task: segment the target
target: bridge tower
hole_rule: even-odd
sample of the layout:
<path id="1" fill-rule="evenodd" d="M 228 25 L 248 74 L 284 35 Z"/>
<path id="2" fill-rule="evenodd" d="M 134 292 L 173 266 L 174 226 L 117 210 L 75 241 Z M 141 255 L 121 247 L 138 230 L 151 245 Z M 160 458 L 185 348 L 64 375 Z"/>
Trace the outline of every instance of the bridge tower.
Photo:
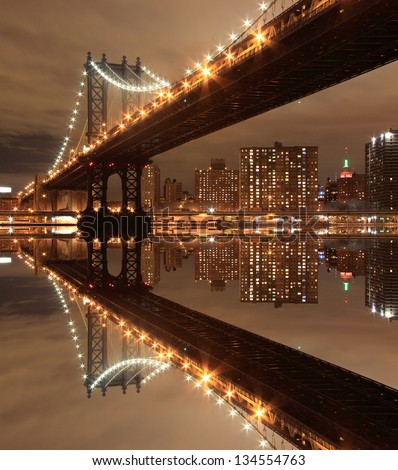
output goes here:
<path id="1" fill-rule="evenodd" d="M 88 144 L 92 143 L 107 132 L 108 110 L 108 83 L 105 78 L 101 75 L 100 71 L 107 75 L 116 75 L 125 82 L 132 85 L 140 83 L 142 74 L 141 61 L 138 56 L 135 65 L 129 67 L 126 56 L 123 56 L 121 64 L 108 63 L 105 52 L 102 54 L 102 58 L 100 62 L 93 62 L 91 52 L 88 52 L 85 67 L 87 82 L 88 127 L 87 132 Z M 122 95 L 122 111 L 124 115 L 132 113 L 140 104 L 139 99 L 132 91 L 127 90 L 123 90 Z"/>
<path id="2" fill-rule="evenodd" d="M 99 380 L 102 374 L 109 369 L 108 344 L 108 339 L 109 321 L 106 316 L 97 312 L 89 305 L 87 309 L 88 339 L 87 366 L 85 385 L 87 392 L 87 397 L 90 398 L 94 388 L 98 388 L 102 390 L 102 395 L 105 396 L 108 387 L 121 387 L 122 393 L 126 394 L 129 385 L 134 385 L 138 394 L 141 391 L 142 375 L 140 367 L 137 363 L 123 368 L 121 374 L 115 374 L 114 378 L 107 377 L 103 380 Z M 122 337 L 121 352 L 121 361 L 126 362 L 142 356 L 140 341 L 130 335 L 124 333 Z"/>

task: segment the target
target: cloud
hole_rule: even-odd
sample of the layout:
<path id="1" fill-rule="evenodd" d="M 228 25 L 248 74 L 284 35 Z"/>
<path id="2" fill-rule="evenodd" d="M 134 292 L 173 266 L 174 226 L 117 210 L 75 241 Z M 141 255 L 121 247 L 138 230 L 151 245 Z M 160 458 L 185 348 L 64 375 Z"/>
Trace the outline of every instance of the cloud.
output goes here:
<path id="1" fill-rule="evenodd" d="M 186 67 L 201 59 L 213 46 L 227 39 L 228 34 L 241 28 L 243 19 L 257 15 L 257 4 L 233 0 L 226 3 L 209 0 L 193 2 L 146 0 L 114 0 L 111 8 L 106 0 L 35 1 L 3 0 L 2 5 L 2 23 L 0 27 L 0 59 L 2 64 L 0 98 L 0 128 L 5 136 L 16 136 L 11 147 L 5 144 L 0 149 L 1 166 L 6 166 L 11 185 L 20 185 L 21 178 L 16 173 L 44 171 L 54 158 L 66 129 L 69 114 L 73 106 L 87 51 L 91 50 L 96 59 L 105 51 L 110 62 L 119 62 L 125 53 L 132 64 L 138 55 L 145 64 L 171 81 L 181 78 Z M 374 134 L 398 125 L 394 104 L 398 99 L 396 80 L 398 67 L 395 63 L 302 100 L 301 105 L 294 103 L 174 150 L 157 159 L 162 169 L 162 179 L 171 176 L 183 180 L 185 186 L 193 190 L 193 167 L 207 167 L 211 157 L 227 157 L 231 167 L 238 167 L 239 147 L 251 145 L 272 145 L 276 139 L 291 145 L 299 145 L 309 142 L 320 146 L 319 164 L 321 181 L 340 169 L 346 145 L 350 148 L 351 163 L 357 171 L 364 171 L 364 144 Z M 83 106 L 78 127 L 82 130 L 85 120 L 85 111 Z M 32 150 L 24 156 L 24 149 L 30 145 Z M 80 137 L 77 131 L 74 142 Z"/>
<path id="2" fill-rule="evenodd" d="M 59 139 L 49 134 L 19 133 L 0 134 L 0 152 L 1 172 L 10 174 L 23 173 L 31 173 L 32 177 L 35 173 L 46 172 L 60 143 Z"/>

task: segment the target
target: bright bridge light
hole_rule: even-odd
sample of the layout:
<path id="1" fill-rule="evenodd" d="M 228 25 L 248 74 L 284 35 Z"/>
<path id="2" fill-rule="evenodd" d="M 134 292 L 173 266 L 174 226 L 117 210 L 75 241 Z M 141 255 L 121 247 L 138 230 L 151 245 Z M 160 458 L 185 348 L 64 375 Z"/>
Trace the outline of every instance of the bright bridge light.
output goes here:
<path id="1" fill-rule="evenodd" d="M 0 257 L 0 264 L 10 264 L 12 262 L 12 258 L 10 257 Z"/>
<path id="2" fill-rule="evenodd" d="M 54 220 L 52 221 L 56 223 L 76 224 L 77 224 L 77 220 L 75 217 L 69 216 L 57 216 L 53 218 Z"/>

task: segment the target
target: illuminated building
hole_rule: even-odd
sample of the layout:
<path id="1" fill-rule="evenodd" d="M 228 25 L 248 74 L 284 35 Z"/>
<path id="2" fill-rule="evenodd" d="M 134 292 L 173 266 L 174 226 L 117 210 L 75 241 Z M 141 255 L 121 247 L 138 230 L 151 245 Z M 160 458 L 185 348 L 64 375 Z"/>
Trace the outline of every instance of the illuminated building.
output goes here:
<path id="1" fill-rule="evenodd" d="M 16 241 L 12 240 L 1 240 L 0 238 L 0 253 L 14 253 L 19 251 L 19 248 Z"/>
<path id="2" fill-rule="evenodd" d="M 337 271 L 339 272 L 342 279 L 346 278 L 350 278 L 365 275 L 365 250 L 350 250 L 343 248 L 337 250 Z"/>
<path id="3" fill-rule="evenodd" d="M 239 260 L 239 243 L 236 239 L 225 243 L 214 243 L 202 245 L 195 249 L 195 281 L 210 281 L 212 291 L 225 291 L 226 281 L 238 280 Z"/>
<path id="4" fill-rule="evenodd" d="M 9 197 L 3 195 L 3 196 L 0 197 L 0 210 L 5 211 L 9 211 L 14 209 L 14 208 L 19 206 L 19 199 L 16 197 L 9 196 Z"/>
<path id="5" fill-rule="evenodd" d="M 157 285 L 160 280 L 160 247 L 159 243 L 152 243 L 147 240 L 141 241 L 141 267 L 142 279 L 145 284 L 151 286 Z"/>
<path id="6" fill-rule="evenodd" d="M 398 241 L 394 240 L 378 240 L 372 241 L 368 253 L 368 260 L 366 272 L 366 298 L 365 303 L 372 311 L 372 313 L 377 313 L 387 318 L 398 318 Z"/>
<path id="7" fill-rule="evenodd" d="M 356 278 L 358 276 L 365 276 L 366 260 L 365 255 L 367 250 L 359 249 L 352 250 L 345 247 L 331 248 L 327 247 L 325 250 L 325 265 L 328 271 L 335 270 L 339 272 L 339 276 L 342 281 L 343 285 L 345 302 L 348 303 L 348 294 L 351 280 Z"/>
<path id="8" fill-rule="evenodd" d="M 164 186 L 164 199 L 165 203 L 174 203 L 182 199 L 182 183 L 178 182 L 174 179 L 167 178 L 165 181 Z"/>
<path id="9" fill-rule="evenodd" d="M 144 210 L 148 210 L 151 208 L 158 208 L 160 204 L 160 171 L 159 167 L 155 164 L 148 164 L 143 168 L 142 179 L 142 203 Z"/>
<path id="10" fill-rule="evenodd" d="M 318 303 L 318 246 L 316 242 L 294 241 L 290 243 L 274 242 L 242 241 L 240 251 L 240 301 L 245 302 L 273 302 L 276 308 L 280 307 L 285 303 Z"/>
<path id="11" fill-rule="evenodd" d="M 366 179 L 364 174 L 358 174 L 352 171 L 349 166 L 348 159 L 345 159 L 343 168 L 340 173 L 340 176 L 337 181 L 337 200 L 341 202 L 346 202 L 353 199 L 358 200 L 365 200 Z"/>
<path id="12" fill-rule="evenodd" d="M 274 147 L 255 147 L 241 148 L 240 153 L 240 208 L 248 210 L 286 210 L 304 208 L 315 210 L 318 206 L 318 147 L 285 147 L 277 141 Z"/>
<path id="13" fill-rule="evenodd" d="M 319 201 L 320 205 L 324 205 L 325 201 L 325 188 L 322 186 L 318 185 L 318 203 Z"/>
<path id="14" fill-rule="evenodd" d="M 398 130 L 391 130 L 377 138 L 373 138 L 372 141 L 366 144 L 365 157 L 366 174 L 367 198 L 370 208 L 375 209 L 398 210 Z"/>
<path id="15" fill-rule="evenodd" d="M 195 170 L 195 200 L 198 202 L 200 210 L 206 210 L 212 208 L 218 211 L 234 211 L 239 208 L 238 195 L 238 182 L 239 172 L 236 170 L 227 169 L 226 164 L 224 159 L 212 159 L 210 168 L 205 170 Z"/>

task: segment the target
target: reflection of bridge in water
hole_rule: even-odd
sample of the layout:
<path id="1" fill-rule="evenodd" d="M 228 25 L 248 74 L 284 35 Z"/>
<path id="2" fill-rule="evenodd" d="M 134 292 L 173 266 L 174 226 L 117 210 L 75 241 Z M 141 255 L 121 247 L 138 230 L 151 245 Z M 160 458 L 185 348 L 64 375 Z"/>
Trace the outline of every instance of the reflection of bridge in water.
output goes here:
<path id="1" fill-rule="evenodd" d="M 112 322 L 124 331 L 124 336 L 142 342 L 152 351 L 151 356 L 158 361 L 166 361 L 186 372 L 202 386 L 220 396 L 243 411 L 245 415 L 268 427 L 298 448 L 307 449 L 357 449 L 398 448 L 397 425 L 398 410 L 396 390 L 344 369 L 198 312 L 153 294 L 142 281 L 140 244 L 123 242 L 122 247 L 122 268 L 119 276 L 110 275 L 106 267 L 106 244 L 89 244 L 87 254 L 81 247 L 76 256 L 64 252 L 62 256 L 55 252 L 43 264 L 43 269 L 47 271 L 53 280 L 61 283 L 63 287 L 81 298 L 86 306 L 89 332 L 90 351 L 86 385 L 99 384 L 98 379 L 106 370 L 106 328 Z M 120 373 L 118 385 L 123 385 L 123 379 Z M 126 354 L 123 360 L 130 360 Z M 130 372 L 129 379 L 135 374 Z"/>

